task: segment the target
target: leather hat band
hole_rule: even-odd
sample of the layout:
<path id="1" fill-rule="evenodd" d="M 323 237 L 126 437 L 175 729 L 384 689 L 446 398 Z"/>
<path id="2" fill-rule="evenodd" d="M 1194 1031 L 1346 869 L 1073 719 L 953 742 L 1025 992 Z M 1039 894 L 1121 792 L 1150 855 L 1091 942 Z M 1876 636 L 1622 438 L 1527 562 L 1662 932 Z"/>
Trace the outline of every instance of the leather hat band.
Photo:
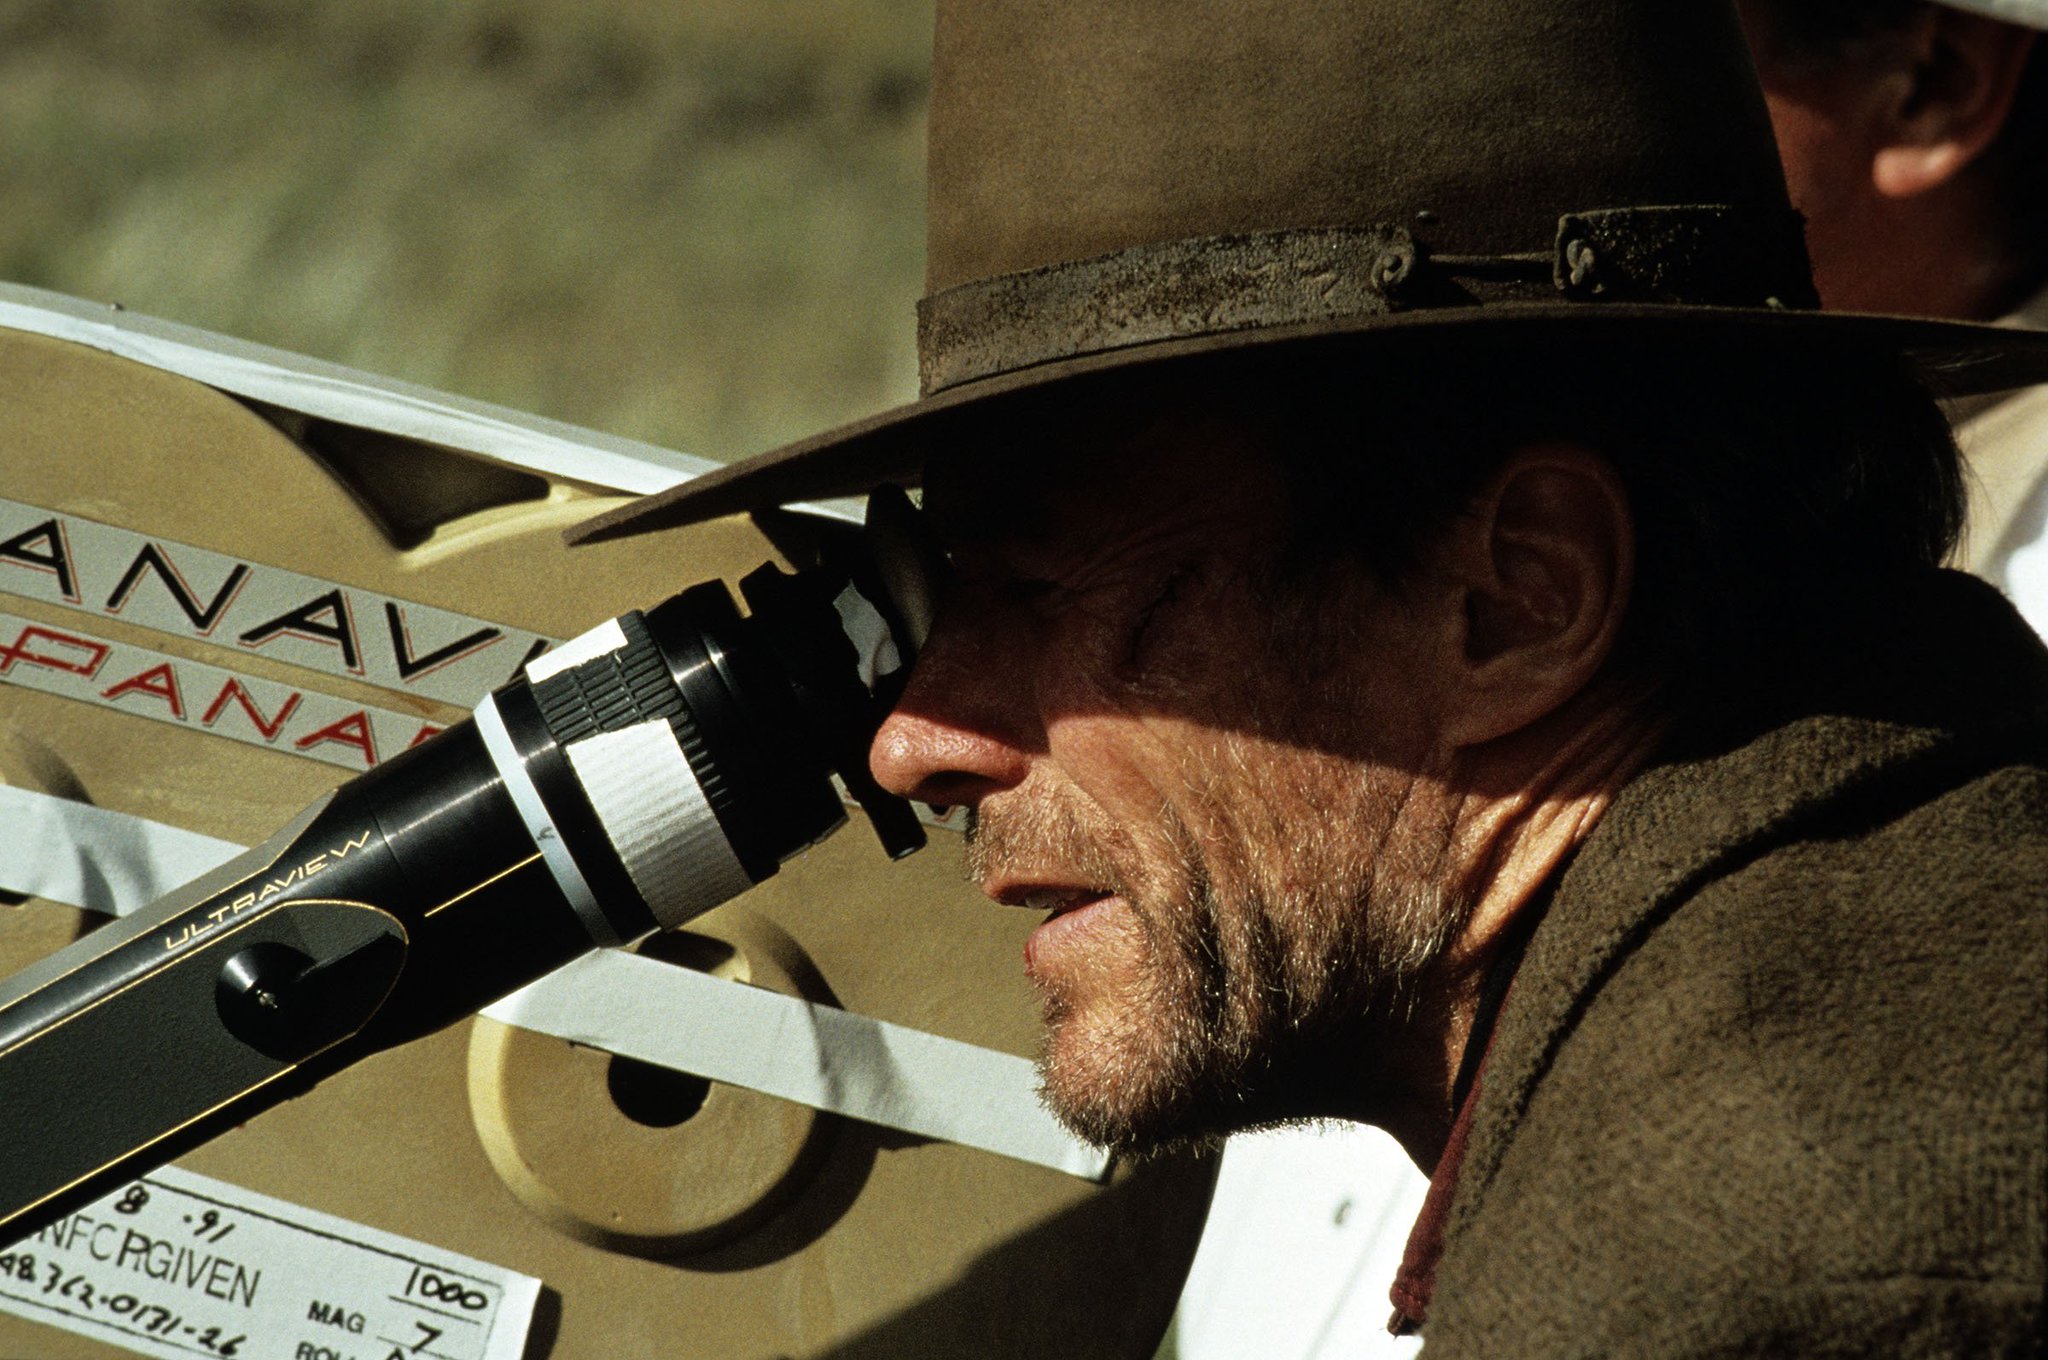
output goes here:
<path id="1" fill-rule="evenodd" d="M 1390 225 L 1314 228 L 1169 241 L 964 284 L 927 297 L 919 305 L 920 378 L 924 395 L 1041 363 L 1150 343 L 1245 330 L 1324 324 L 1343 330 L 1400 311 L 1567 299 L 1732 307 L 1816 307 L 1798 214 L 1709 205 L 1598 210 L 1565 215 L 1550 249 L 1520 256 L 1433 255 L 1408 228 Z"/>

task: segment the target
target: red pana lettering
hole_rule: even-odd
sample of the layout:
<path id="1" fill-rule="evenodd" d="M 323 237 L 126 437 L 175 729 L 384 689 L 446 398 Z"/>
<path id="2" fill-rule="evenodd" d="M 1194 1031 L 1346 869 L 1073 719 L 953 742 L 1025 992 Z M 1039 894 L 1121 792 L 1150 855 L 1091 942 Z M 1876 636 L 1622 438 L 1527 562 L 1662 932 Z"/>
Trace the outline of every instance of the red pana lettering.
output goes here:
<path id="1" fill-rule="evenodd" d="M 73 635 L 39 625 L 26 625 L 12 645 L 0 645 L 0 674 L 5 674 L 17 661 L 91 678 L 106 661 L 111 651 L 110 645 L 89 638 Z M 89 659 L 31 650 L 35 643 L 49 644 L 58 648 L 68 648 L 89 654 Z"/>
<path id="2" fill-rule="evenodd" d="M 101 697 L 111 700 L 133 693 L 149 694 L 164 700 L 169 704 L 172 716 L 181 721 L 185 718 L 180 688 L 170 662 L 164 662 L 151 667 L 104 690 Z"/>
<path id="3" fill-rule="evenodd" d="M 231 676 L 226 681 L 219 692 L 202 715 L 202 724 L 212 727 L 232 702 L 236 703 L 267 742 L 275 741 L 304 696 L 296 690 L 290 693 L 273 718 L 266 718 L 239 679 Z"/>
<path id="4" fill-rule="evenodd" d="M 373 766 L 377 763 L 373 735 L 367 713 L 360 710 L 303 736 L 294 743 L 296 749 L 304 751 L 316 745 L 329 742 L 352 747 L 360 751 L 366 764 Z"/>

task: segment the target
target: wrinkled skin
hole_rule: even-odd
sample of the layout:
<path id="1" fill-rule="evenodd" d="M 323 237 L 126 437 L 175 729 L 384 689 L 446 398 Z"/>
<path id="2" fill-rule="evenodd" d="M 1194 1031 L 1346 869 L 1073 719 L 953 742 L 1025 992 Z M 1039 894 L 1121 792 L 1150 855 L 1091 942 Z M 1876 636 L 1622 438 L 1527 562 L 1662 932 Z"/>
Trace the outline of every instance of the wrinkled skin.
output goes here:
<path id="1" fill-rule="evenodd" d="M 1464 919 L 1468 893 L 1458 884 L 1431 685 L 1433 640 L 1413 627 L 1398 593 L 1349 563 L 1299 571 L 1278 561 L 1286 497 L 1251 432 L 1216 419 L 1164 417 L 1121 439 L 1113 457 L 1084 443 L 1034 461 L 1029 482 L 963 467 L 935 469 L 925 502 L 949 542 L 957 574 L 907 693 L 874 744 L 873 767 L 886 786 L 923 800 L 972 808 L 968 872 L 992 899 L 1054 912 L 1027 947 L 1027 969 L 1043 998 L 1048 1027 L 1042 1072 L 1048 1102 L 1077 1132 L 1134 1151 L 1285 1118 L 1329 1114 L 1384 1120 L 1396 1093 L 1415 1084 L 1403 1042 L 1428 970 Z"/>

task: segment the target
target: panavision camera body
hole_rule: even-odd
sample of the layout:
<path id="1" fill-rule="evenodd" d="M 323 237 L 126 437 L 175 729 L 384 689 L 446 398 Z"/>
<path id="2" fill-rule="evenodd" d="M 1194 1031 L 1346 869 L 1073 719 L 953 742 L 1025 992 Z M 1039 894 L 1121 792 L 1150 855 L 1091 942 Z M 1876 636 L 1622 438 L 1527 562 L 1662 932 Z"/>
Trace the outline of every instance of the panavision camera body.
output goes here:
<path id="1" fill-rule="evenodd" d="M 325 795 L 259 848 L 0 983 L 0 1233 L 9 1242 L 364 1057 L 452 1023 L 584 952 L 676 926 L 752 887 L 845 822 L 843 791 L 861 805 L 891 857 L 911 853 L 925 838 L 909 805 L 884 793 L 866 772 L 866 749 L 930 614 L 911 504 L 894 488 L 876 494 L 861 551 L 789 574 L 768 565 L 743 578 L 744 615 L 723 582 L 697 584 L 653 608 L 616 617 L 532 661 L 459 723 Z"/>

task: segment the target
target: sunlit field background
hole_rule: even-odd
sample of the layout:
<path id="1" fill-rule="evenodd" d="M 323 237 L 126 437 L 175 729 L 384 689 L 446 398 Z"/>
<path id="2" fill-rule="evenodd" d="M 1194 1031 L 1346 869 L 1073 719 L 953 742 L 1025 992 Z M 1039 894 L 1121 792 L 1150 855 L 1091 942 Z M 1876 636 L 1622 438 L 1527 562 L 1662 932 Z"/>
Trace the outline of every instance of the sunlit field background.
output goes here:
<path id="1" fill-rule="evenodd" d="M 913 302 L 921 290 L 924 126 L 931 0 L 0 0 L 0 278 L 63 291 L 708 456 L 733 458 L 903 400 L 914 393 Z"/>

